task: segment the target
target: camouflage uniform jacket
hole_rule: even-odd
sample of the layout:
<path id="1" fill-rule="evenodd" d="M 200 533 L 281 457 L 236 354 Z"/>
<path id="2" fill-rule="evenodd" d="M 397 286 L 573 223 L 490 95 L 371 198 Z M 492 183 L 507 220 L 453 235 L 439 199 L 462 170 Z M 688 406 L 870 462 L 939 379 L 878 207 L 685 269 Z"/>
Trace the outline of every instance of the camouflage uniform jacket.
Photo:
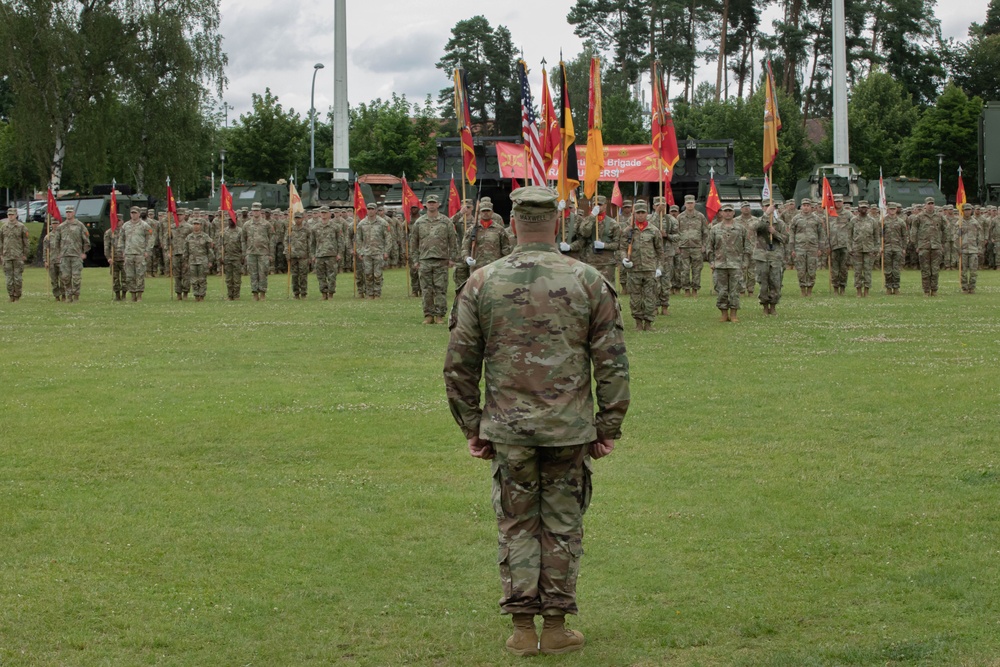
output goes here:
<path id="1" fill-rule="evenodd" d="M 27 257 L 30 243 L 30 237 L 25 225 L 19 221 L 15 220 L 14 221 L 6 220 L 0 228 L 0 257 L 4 260 L 21 260 Z"/>
<path id="2" fill-rule="evenodd" d="M 474 272 L 457 295 L 450 319 L 451 333 L 443 372 L 451 413 L 467 438 L 475 436 L 497 443 L 534 447 L 574 446 L 593 442 L 598 438 L 618 438 L 629 401 L 629 373 L 620 308 L 613 290 L 595 268 L 559 254 L 554 244 L 532 243 L 517 246 L 511 254 Z M 598 411 L 595 416 L 591 382 L 591 367 L 596 381 Z M 480 379 L 485 371 L 485 398 L 480 406 Z"/>
<path id="3" fill-rule="evenodd" d="M 960 235 L 959 237 L 961 245 L 960 252 L 968 254 L 977 254 L 985 249 L 985 238 L 982 224 L 978 218 L 970 217 L 961 221 Z"/>
<path id="4" fill-rule="evenodd" d="M 183 255 L 184 251 L 184 241 L 188 235 L 192 233 L 193 229 L 190 223 L 185 220 L 178 226 L 171 227 L 172 240 L 171 238 L 172 253 L 174 256 Z"/>
<path id="5" fill-rule="evenodd" d="M 473 257 L 477 262 L 476 267 L 478 268 L 510 254 L 512 250 L 512 245 L 510 236 L 504 228 L 491 222 L 489 228 L 479 224 L 469 229 L 469 233 L 464 238 L 462 252 L 463 257 Z M 476 245 L 474 255 L 471 246 L 474 241 Z"/>
<path id="6" fill-rule="evenodd" d="M 754 261 L 783 260 L 783 253 L 784 245 L 788 240 L 786 226 L 780 215 L 774 215 L 773 224 L 775 231 L 773 235 L 769 232 L 768 215 L 756 219 L 750 233 L 757 237 L 750 242 L 753 244 L 752 257 Z"/>
<path id="7" fill-rule="evenodd" d="M 750 242 L 747 228 L 734 220 L 731 225 L 720 222 L 710 228 L 708 239 L 708 246 L 709 258 L 715 269 L 742 269 L 744 257 L 749 254 Z"/>
<path id="8" fill-rule="evenodd" d="M 214 244 L 210 236 L 203 231 L 199 232 L 193 232 L 185 238 L 184 256 L 189 265 L 201 265 L 211 263 L 214 259 Z"/>
<path id="9" fill-rule="evenodd" d="M 456 258 L 458 247 L 454 227 L 446 217 L 439 213 L 433 217 L 429 214 L 422 215 L 414 224 L 410 237 L 410 256 L 418 262 L 427 259 L 442 259 L 451 260 Z"/>
<path id="10" fill-rule="evenodd" d="M 677 248 L 687 249 L 706 248 L 709 230 L 708 222 L 706 218 L 702 213 L 695 211 L 689 212 L 685 210 L 677 215 L 678 231 L 680 238 Z"/>
<path id="11" fill-rule="evenodd" d="M 622 231 L 616 220 L 609 216 L 604 216 L 598 224 L 598 218 L 591 216 L 587 216 L 578 224 L 577 235 L 582 239 L 586 239 L 581 251 L 581 259 L 592 266 L 599 267 L 605 267 L 616 263 L 616 254 L 621 243 Z M 601 251 L 594 248 L 594 242 L 599 240 L 605 245 Z M 598 227 L 595 236 L 595 225 Z"/>
<path id="12" fill-rule="evenodd" d="M 869 253 L 879 251 L 881 244 L 881 233 L 880 220 L 872 215 L 859 215 L 854 217 L 852 227 L 852 240 L 851 247 L 853 251 Z"/>
<path id="13" fill-rule="evenodd" d="M 924 211 L 913 217 L 910 233 L 910 239 L 915 245 L 918 250 L 936 250 L 943 248 L 947 231 L 944 219 L 938 212 L 928 213 Z"/>
<path id="14" fill-rule="evenodd" d="M 45 261 L 48 262 L 50 258 L 55 259 L 60 257 L 59 250 L 59 223 L 56 221 L 52 221 L 49 226 L 49 230 L 45 237 L 42 247 Z"/>
<path id="15" fill-rule="evenodd" d="M 273 233 L 273 229 L 269 221 L 262 218 L 258 221 L 250 220 L 243 228 L 243 236 L 244 252 L 247 256 L 252 255 L 273 256 L 275 248 Z"/>
<path id="16" fill-rule="evenodd" d="M 648 223 L 648 219 L 645 228 L 641 229 L 637 226 L 630 227 L 621 237 L 619 249 L 621 257 L 626 257 L 631 250 L 630 258 L 633 264 L 630 270 L 635 271 L 655 271 L 663 266 L 663 249 L 662 234 L 658 228 Z"/>
<path id="17" fill-rule="evenodd" d="M 237 226 L 231 228 L 228 224 L 222 234 L 220 246 L 221 246 L 221 259 L 228 263 L 238 263 L 242 262 L 244 255 L 243 235 L 241 228 Z"/>
<path id="18" fill-rule="evenodd" d="M 832 250 L 849 249 L 851 241 L 848 214 L 842 211 L 839 217 L 829 217 L 829 239 Z"/>
<path id="19" fill-rule="evenodd" d="M 666 258 L 673 258 L 676 254 L 676 244 L 680 238 L 678 226 L 676 219 L 668 214 L 655 213 L 650 218 L 650 224 L 661 231 L 663 246 L 663 256 Z"/>
<path id="20" fill-rule="evenodd" d="M 174 221 L 173 214 L 168 212 L 165 217 L 158 220 L 157 233 L 160 246 L 164 249 L 167 249 L 170 241 L 170 234 Z"/>
<path id="21" fill-rule="evenodd" d="M 898 216 L 886 216 L 884 222 L 883 236 L 884 250 L 904 251 L 907 244 L 907 233 L 905 220 Z"/>
<path id="22" fill-rule="evenodd" d="M 314 235 L 312 231 L 304 225 L 294 224 L 285 235 L 285 250 L 289 257 L 293 259 L 308 259 L 312 257 L 312 253 L 314 246 Z"/>
<path id="23" fill-rule="evenodd" d="M 124 263 L 125 259 L 125 239 L 121 229 L 114 231 L 108 229 L 104 234 L 104 249 L 105 257 L 110 263 L 112 260 L 112 252 L 115 263 Z"/>
<path id="24" fill-rule="evenodd" d="M 121 225 L 120 231 L 124 237 L 125 255 L 146 255 L 151 251 L 154 239 L 152 230 L 148 224 L 141 220 L 134 223 L 130 220 Z"/>
<path id="25" fill-rule="evenodd" d="M 86 228 L 79 220 L 74 218 L 72 221 L 67 220 L 59 225 L 59 257 L 77 257 L 88 252 L 91 248 L 89 231 Z"/>
<path id="26" fill-rule="evenodd" d="M 373 219 L 367 217 L 358 223 L 356 245 L 358 255 L 362 257 L 376 257 L 381 258 L 389 253 L 393 239 L 391 231 L 386 220 L 379 217 Z"/>
<path id="27" fill-rule="evenodd" d="M 330 220 L 325 222 L 321 222 L 314 227 L 313 232 L 313 257 L 330 257 L 343 256 L 344 241 L 342 237 L 341 226 L 338 221 Z"/>
<path id="28" fill-rule="evenodd" d="M 460 211 L 450 218 L 456 234 L 457 244 L 461 245 L 464 240 L 465 231 L 469 228 L 476 224 L 476 215 L 474 210 L 470 211 L 467 215 L 463 206 Z"/>
<path id="29" fill-rule="evenodd" d="M 789 232 L 789 239 L 790 251 L 794 253 L 810 253 L 814 254 L 818 251 L 820 246 L 825 244 L 825 235 L 823 223 L 819 216 L 815 213 L 800 213 L 792 219 Z"/>

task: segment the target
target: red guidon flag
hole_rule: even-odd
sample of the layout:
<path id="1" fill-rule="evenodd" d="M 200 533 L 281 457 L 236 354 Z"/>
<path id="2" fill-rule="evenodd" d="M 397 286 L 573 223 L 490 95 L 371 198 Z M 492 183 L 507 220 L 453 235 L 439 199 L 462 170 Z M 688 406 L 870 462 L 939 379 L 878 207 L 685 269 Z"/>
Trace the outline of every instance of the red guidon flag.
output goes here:
<path id="1" fill-rule="evenodd" d="M 721 203 L 718 191 L 714 181 L 714 176 L 712 176 L 710 182 L 710 189 L 706 203 L 706 212 L 709 222 L 713 221 L 721 208 Z"/>
<path id="2" fill-rule="evenodd" d="M 669 172 L 668 183 L 672 179 L 674 167 L 679 160 L 679 155 L 674 125 L 670 111 L 659 61 L 653 63 L 652 75 L 653 95 L 652 122 L 652 137 L 651 144 Z"/>
<path id="3" fill-rule="evenodd" d="M 672 188 L 668 179 L 664 184 L 664 192 L 665 202 L 668 207 L 676 204 L 672 191 Z"/>
<path id="4" fill-rule="evenodd" d="M 465 70 L 457 68 L 454 72 L 454 101 L 456 117 L 460 136 L 463 160 L 463 176 L 470 185 L 474 185 L 476 181 L 477 167 L 475 152 L 471 130 L 471 118 L 469 106 Z"/>
<path id="5" fill-rule="evenodd" d="M 110 202 L 110 227 L 112 232 L 115 232 L 118 228 L 118 210 L 116 194 L 116 185 L 113 180 Z"/>
<path id="6" fill-rule="evenodd" d="M 402 198 L 401 203 L 403 210 L 403 214 L 404 218 L 408 224 L 412 222 L 411 217 L 411 209 L 414 207 L 421 209 L 421 202 L 407 182 L 406 178 L 404 173 L 402 180 Z"/>
<path id="7" fill-rule="evenodd" d="M 168 213 L 172 215 L 176 227 L 179 227 L 179 220 L 177 204 L 171 189 L 169 178 L 167 180 L 167 207 Z"/>
<path id="8" fill-rule="evenodd" d="M 963 180 L 962 178 L 961 169 L 959 169 L 958 186 L 956 196 L 956 207 L 960 212 L 963 206 L 967 203 L 966 193 Z"/>
<path id="9" fill-rule="evenodd" d="M 763 149 L 763 170 L 766 174 L 771 168 L 779 152 L 778 141 L 778 132 L 782 127 L 781 119 L 778 111 L 775 85 L 770 60 L 767 64 L 765 87 L 764 126 Z"/>
<path id="10" fill-rule="evenodd" d="M 621 207 L 624 201 L 619 182 L 617 179 L 614 184 L 610 201 L 612 204 L 619 208 Z"/>
<path id="11" fill-rule="evenodd" d="M 448 216 L 452 217 L 460 211 L 462 207 L 462 202 L 457 189 L 453 173 L 449 188 L 448 201 Z"/>
<path id="12" fill-rule="evenodd" d="M 222 183 L 220 193 L 220 209 L 228 213 L 230 220 L 234 223 L 238 222 L 233 206 L 233 202 L 231 194 L 225 184 L 226 183 Z"/>
<path id="13" fill-rule="evenodd" d="M 360 180 L 356 180 L 354 185 L 353 206 L 356 218 L 360 219 L 367 216 L 367 206 L 362 192 L 360 186 Z"/>
<path id="14" fill-rule="evenodd" d="M 59 209 L 51 188 L 49 188 L 47 195 L 47 213 L 53 218 L 57 220 L 61 223 L 63 220 L 62 215 Z"/>
<path id="15" fill-rule="evenodd" d="M 838 217 L 838 214 L 834 204 L 834 197 L 831 186 L 827 178 L 824 175 L 822 185 L 822 206 L 829 217 Z"/>
<path id="16" fill-rule="evenodd" d="M 561 153 L 561 135 L 559 119 L 556 113 L 548 83 L 548 79 L 544 66 L 542 72 L 542 94 L 541 109 L 542 113 L 541 148 L 543 155 L 545 172 L 548 173 L 556 157 Z"/>

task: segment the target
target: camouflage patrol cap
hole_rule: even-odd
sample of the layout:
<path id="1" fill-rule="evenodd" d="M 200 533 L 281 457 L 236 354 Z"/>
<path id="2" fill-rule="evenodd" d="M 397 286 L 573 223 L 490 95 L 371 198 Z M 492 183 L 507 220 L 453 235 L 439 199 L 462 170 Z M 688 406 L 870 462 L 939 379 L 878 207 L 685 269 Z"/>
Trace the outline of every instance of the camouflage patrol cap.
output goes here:
<path id="1" fill-rule="evenodd" d="M 606 205 L 607 201 L 607 197 L 600 195 L 598 195 L 596 199 L 596 204 L 599 205 Z"/>
<path id="2" fill-rule="evenodd" d="M 378 207 L 375 203 L 371 202 L 372 203 L 367 203 L 366 208 L 370 210 L 376 210 Z"/>
<path id="3" fill-rule="evenodd" d="M 679 205 L 675 204 L 674 204 L 672 205 L 671 205 L 669 210 L 672 212 L 675 211 L 679 211 L 680 209 Z"/>
<path id="4" fill-rule="evenodd" d="M 427 196 L 425 200 L 425 204 L 436 203 L 440 204 L 440 197 L 434 194 Z"/>
<path id="5" fill-rule="evenodd" d="M 739 203 L 740 208 L 747 208 L 751 207 L 751 204 L 747 201 L 743 201 Z"/>
<path id="6" fill-rule="evenodd" d="M 11 207 L 7 209 L 7 214 L 9 214 L 13 213 L 16 215 L 18 212 L 16 208 Z"/>
<path id="7" fill-rule="evenodd" d="M 262 207 L 260 202 L 254 202 L 251 206 L 251 210 L 262 210 Z"/>
<path id="8" fill-rule="evenodd" d="M 630 200 L 626 200 L 622 203 L 621 208 L 623 209 L 628 208 L 632 208 L 634 203 Z"/>
<path id="9" fill-rule="evenodd" d="M 644 200 L 638 200 L 634 206 L 634 213 L 647 212 L 648 214 L 648 206 Z"/>
<path id="10" fill-rule="evenodd" d="M 894 202 L 890 202 L 886 205 L 888 209 L 900 209 L 901 207 L 900 203 Z"/>
<path id="11" fill-rule="evenodd" d="M 722 205 L 720 210 L 723 211 L 734 211 L 734 207 L 732 203 L 731 202 L 727 202 L 723 204 Z"/>
<path id="12" fill-rule="evenodd" d="M 557 209 L 558 195 L 553 189 L 540 186 L 525 186 L 513 192 L 511 198 L 513 205 L 513 211 L 519 223 L 538 223 L 547 222 L 554 219 Z"/>
<path id="13" fill-rule="evenodd" d="M 834 194 L 833 197 L 834 202 L 843 202 L 843 195 L 839 194 Z"/>
<path id="14" fill-rule="evenodd" d="M 294 218 L 298 219 L 303 218 L 304 214 L 300 211 L 296 211 L 294 214 Z"/>
<path id="15" fill-rule="evenodd" d="M 491 202 L 487 201 L 485 202 L 481 202 L 479 207 L 481 212 L 484 211 L 488 211 L 492 212 L 494 210 Z"/>
<path id="16" fill-rule="evenodd" d="M 861 200 L 860 202 L 859 200 L 858 207 L 859 209 L 864 208 L 869 208 L 869 204 L 870 203 L 865 200 Z"/>
<path id="17" fill-rule="evenodd" d="M 192 225 L 200 225 L 204 222 L 199 217 L 195 217 L 192 221 Z"/>
<path id="18" fill-rule="evenodd" d="M 666 203 L 666 198 L 661 196 L 654 197 L 653 204 L 654 206 L 661 205 L 662 205 Z"/>
<path id="19" fill-rule="evenodd" d="M 691 202 L 695 202 L 696 200 L 695 196 L 693 195 L 687 195 L 683 198 L 685 203 Z"/>
<path id="20" fill-rule="evenodd" d="M 326 212 L 330 212 L 330 207 L 324 205 L 319 208 L 319 212 L 322 213 Z"/>
<path id="21" fill-rule="evenodd" d="M 812 205 L 812 203 L 811 199 L 806 197 L 807 198 L 802 198 L 800 202 L 800 205 Z"/>
<path id="22" fill-rule="evenodd" d="M 465 205 L 471 206 L 474 203 L 472 199 L 468 199 L 468 198 L 463 200 L 462 204 Z"/>
<path id="23" fill-rule="evenodd" d="M 933 197 L 928 197 L 926 198 L 925 199 L 925 204 L 932 204 L 936 203 L 935 198 Z"/>
<path id="24" fill-rule="evenodd" d="M 487 196 L 483 196 L 480 200 L 481 203 L 488 203 L 492 204 L 492 200 L 491 197 Z"/>

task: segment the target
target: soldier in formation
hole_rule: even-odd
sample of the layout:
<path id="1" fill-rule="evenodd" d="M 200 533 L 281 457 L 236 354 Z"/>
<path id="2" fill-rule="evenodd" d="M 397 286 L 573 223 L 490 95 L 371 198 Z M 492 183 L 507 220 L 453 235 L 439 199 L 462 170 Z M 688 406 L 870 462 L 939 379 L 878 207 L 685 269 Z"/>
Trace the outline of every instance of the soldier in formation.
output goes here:
<path id="1" fill-rule="evenodd" d="M 140 218 L 141 210 L 136 205 L 130 209 L 130 219 L 121 228 L 125 249 L 125 267 L 126 289 L 132 296 L 132 301 L 141 301 L 145 286 L 146 262 L 152 249 L 154 239 L 153 231 L 147 223 Z"/>
<path id="2" fill-rule="evenodd" d="M 89 231 L 75 216 L 75 207 L 67 207 L 65 221 L 58 227 L 58 238 L 56 242 L 59 251 L 60 269 L 60 275 L 62 283 L 62 290 L 67 302 L 74 302 L 79 300 L 82 280 L 83 261 L 91 248 Z"/>
<path id="3" fill-rule="evenodd" d="M 8 294 L 10 302 L 15 303 L 21 298 L 23 282 L 23 270 L 29 251 L 29 236 L 26 226 L 18 220 L 17 208 L 8 208 L 6 219 L 0 229 L 0 260 L 2 260 Z"/>
<path id="4" fill-rule="evenodd" d="M 202 230 L 202 220 L 195 218 L 192 233 L 185 238 L 184 253 L 184 260 L 189 269 L 191 285 L 191 289 L 195 297 L 195 301 L 204 301 L 207 293 L 207 277 L 210 265 L 214 258 L 215 245 L 211 237 Z"/>
<path id="5" fill-rule="evenodd" d="M 847 282 L 850 253 L 851 236 L 849 214 L 844 206 L 842 195 L 834 195 L 834 206 L 838 215 L 829 218 L 829 245 L 831 256 L 831 280 L 835 294 L 844 295 Z"/>
<path id="6" fill-rule="evenodd" d="M 734 220 L 734 209 L 732 203 L 724 203 L 720 209 L 721 220 L 710 228 L 707 240 L 709 259 L 715 278 L 717 296 L 716 306 L 721 312 L 720 322 L 739 322 L 737 314 L 740 307 L 740 296 L 742 284 L 742 274 L 745 258 L 749 251 L 750 238 L 746 227 Z"/>
<path id="7" fill-rule="evenodd" d="M 756 277 L 756 268 L 751 258 L 751 254 L 749 252 L 745 257 L 742 276 L 743 282 L 741 290 L 743 294 L 749 295 L 753 295 L 755 291 Z M 735 221 L 748 230 L 751 229 L 755 220 L 751 210 L 751 204 L 745 201 L 740 203 L 740 214 Z"/>
<path id="8" fill-rule="evenodd" d="M 297 211 L 294 215 L 294 224 L 287 230 L 283 246 L 285 250 L 293 295 L 296 300 L 307 298 L 308 286 L 308 278 L 311 266 L 314 241 L 314 232 L 304 225 L 304 214 Z"/>
<path id="9" fill-rule="evenodd" d="M 615 274 L 622 233 L 621 228 L 615 219 L 605 213 L 606 207 L 606 199 L 600 195 L 597 199 L 597 212 L 583 218 L 577 226 L 577 234 L 581 241 L 581 259 L 601 272 L 610 285 L 615 285 Z"/>
<path id="10" fill-rule="evenodd" d="M 872 274 L 875 258 L 880 253 L 881 239 L 881 230 L 880 221 L 873 215 L 868 214 L 869 206 L 867 201 L 860 201 L 858 207 L 858 213 L 850 220 L 851 242 L 855 263 L 854 274 L 857 297 L 867 297 L 872 284 Z"/>
<path id="11" fill-rule="evenodd" d="M 946 239 L 947 229 L 944 219 L 936 209 L 934 197 L 926 197 L 923 210 L 913 216 L 910 231 L 910 237 L 917 251 L 920 266 L 922 286 L 925 296 L 937 297 L 939 273 L 942 261 L 944 244 Z"/>
<path id="12" fill-rule="evenodd" d="M 636 325 L 636 331 L 651 331 L 658 305 L 659 280 L 663 274 L 663 237 L 660 229 L 649 224 L 647 206 L 645 202 L 640 200 L 634 206 L 634 222 L 621 237 L 619 251 L 623 258 L 622 265 L 626 268 L 629 282 L 628 291 L 630 299 L 630 309 Z"/>
<path id="13" fill-rule="evenodd" d="M 104 234 L 104 252 L 109 264 L 115 301 L 123 301 L 127 292 L 127 283 L 125 277 L 125 240 L 121 227 L 123 223 L 119 214 L 119 222 L 115 229 L 109 228 Z"/>
<path id="14" fill-rule="evenodd" d="M 686 296 L 696 297 L 701 285 L 701 276 L 709 229 L 708 222 L 703 214 L 695 210 L 695 198 L 692 194 L 685 196 L 684 210 L 677 217 L 679 240 L 678 252 L 680 259 L 680 285 Z"/>
<path id="15" fill-rule="evenodd" d="M 383 266 L 388 259 L 393 238 L 388 222 L 383 218 L 377 215 L 375 204 L 369 202 L 367 206 L 368 216 L 358 224 L 356 243 L 356 249 L 360 262 L 360 267 L 364 277 L 364 293 L 358 296 L 376 299 L 381 298 L 383 279 Z"/>
<path id="16" fill-rule="evenodd" d="M 659 314 L 667 315 L 670 303 L 670 296 L 673 291 L 673 279 L 676 250 L 676 245 L 679 239 L 678 225 L 675 217 L 667 212 L 665 197 L 654 197 L 654 204 L 655 212 L 650 223 L 660 230 L 662 238 L 663 252 L 662 274 L 659 280 L 659 293 L 658 298 Z"/>
<path id="17" fill-rule="evenodd" d="M 784 265 L 784 247 L 787 243 L 788 237 L 786 226 L 780 214 L 777 213 L 775 204 L 766 208 L 763 216 L 755 221 L 751 233 L 753 248 L 752 252 L 757 270 L 757 281 L 760 285 L 759 302 L 763 307 L 765 315 L 776 315 L 776 305 L 780 302 Z"/>
<path id="18" fill-rule="evenodd" d="M 474 226 L 479 222 L 473 210 L 474 202 L 470 199 L 464 199 L 460 210 L 451 218 L 451 222 L 455 230 L 457 243 L 460 247 L 464 245 L 464 238 L 466 233 L 469 228 Z M 465 262 L 461 262 L 455 265 L 454 274 L 455 285 L 460 285 L 465 282 L 470 274 L 470 268 Z M 490 219 L 492 222 L 492 204 L 488 197 L 487 199 L 489 203 Z M 481 214 L 483 201 L 479 201 L 479 208 Z"/>
<path id="19" fill-rule="evenodd" d="M 64 301 L 65 297 L 62 291 L 62 284 L 60 276 L 60 268 L 58 240 L 58 228 L 61 222 L 57 219 L 52 219 L 49 224 L 49 228 L 44 240 L 42 250 L 44 254 L 44 266 L 48 272 L 51 290 L 56 301 Z"/>
<path id="20" fill-rule="evenodd" d="M 172 254 L 171 271 L 173 278 L 175 295 L 177 300 L 186 299 L 190 291 L 190 278 L 187 266 L 184 261 L 185 238 L 193 231 L 192 225 L 187 220 L 189 213 L 187 209 L 181 209 L 178 213 L 178 223 L 171 230 L 171 236 L 170 245 Z"/>
<path id="21" fill-rule="evenodd" d="M 438 195 L 429 195 L 425 202 L 428 211 L 415 222 L 411 231 L 409 252 L 419 272 L 419 278 L 423 304 L 424 324 L 443 324 L 447 302 L 446 295 L 448 284 L 448 270 L 458 252 L 457 239 L 454 226 L 447 217 L 439 213 L 440 201 Z"/>
<path id="22" fill-rule="evenodd" d="M 336 291 L 337 276 L 346 247 L 346 235 L 344 231 L 343 217 L 338 209 L 337 219 L 331 219 L 330 209 L 323 205 L 320 209 L 319 222 L 312 228 L 312 238 L 314 262 L 316 273 L 322 300 L 329 300 Z"/>
<path id="23" fill-rule="evenodd" d="M 959 213 L 961 217 L 958 223 L 958 229 L 959 235 L 957 240 L 961 251 L 961 288 L 963 293 L 970 294 L 975 293 L 979 263 L 980 250 L 984 243 L 983 226 L 979 219 L 972 216 L 972 206 L 966 203 Z"/>
<path id="24" fill-rule="evenodd" d="M 899 293 L 904 253 L 907 241 L 907 232 L 905 220 L 898 215 L 901 206 L 895 202 L 889 202 L 887 206 L 887 210 L 882 229 L 884 274 L 886 293 L 890 295 L 898 295 Z"/>
<path id="25" fill-rule="evenodd" d="M 221 221 L 226 225 L 221 235 L 219 246 L 221 257 L 220 261 L 227 289 L 227 300 L 234 301 L 240 298 L 242 282 L 242 273 L 245 262 L 245 255 L 242 230 L 238 225 L 236 220 L 228 215 Z"/>
<path id="26" fill-rule="evenodd" d="M 264 216 L 259 203 L 254 203 L 251 207 L 251 219 L 243 227 L 243 239 L 244 251 L 248 268 L 254 301 L 261 301 L 265 300 L 268 287 L 268 280 L 270 265 L 270 260 L 274 251 L 274 240 L 273 229 L 270 223 Z"/>
<path id="27" fill-rule="evenodd" d="M 805 198 L 800 203 L 801 211 L 793 217 L 789 229 L 789 236 L 790 256 L 795 266 L 802 296 L 811 296 L 815 283 L 820 254 L 820 248 L 826 243 L 824 225 L 819 215 L 813 212 L 811 199 Z"/>
<path id="28" fill-rule="evenodd" d="M 462 247 L 463 265 L 467 266 L 470 273 L 511 253 L 512 247 L 511 237 L 502 225 L 495 224 L 493 218 L 492 202 L 480 206 L 480 215 L 476 225 L 470 226 L 464 236 Z"/>

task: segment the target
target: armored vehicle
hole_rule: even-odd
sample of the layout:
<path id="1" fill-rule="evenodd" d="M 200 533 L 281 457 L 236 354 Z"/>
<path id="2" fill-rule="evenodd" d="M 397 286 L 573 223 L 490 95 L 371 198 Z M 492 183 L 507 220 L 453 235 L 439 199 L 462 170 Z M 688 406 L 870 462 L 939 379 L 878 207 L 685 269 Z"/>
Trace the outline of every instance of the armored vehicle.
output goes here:
<path id="1" fill-rule="evenodd" d="M 937 186 L 935 181 L 927 179 L 912 179 L 905 176 L 884 177 L 883 181 L 886 194 L 886 202 L 897 202 L 904 208 L 916 205 L 923 205 L 927 197 L 935 197 L 935 204 L 942 205 L 946 204 L 946 197 Z M 879 201 L 879 184 L 877 180 L 872 180 L 869 184 L 867 195 L 867 199 L 873 207 L 877 206 Z"/>
<path id="2" fill-rule="evenodd" d="M 85 266 L 107 266 L 108 262 L 104 255 L 103 244 L 104 232 L 110 228 L 110 208 L 111 204 L 110 185 L 106 186 L 95 186 L 92 195 L 70 196 L 57 199 L 57 205 L 64 220 L 67 207 L 75 207 L 75 217 L 89 230 L 91 249 L 84 261 Z M 155 199 L 143 194 L 132 194 L 127 186 L 122 185 L 116 196 L 117 208 L 124 221 L 129 219 L 129 210 L 133 205 L 145 208 L 154 208 Z M 44 236 L 44 231 L 39 243 Z"/>
<path id="3" fill-rule="evenodd" d="M 819 164 L 814 167 L 810 176 L 797 182 L 794 195 L 797 206 L 802 199 L 807 197 L 814 201 L 822 201 L 822 183 L 824 175 L 830 183 L 833 194 L 839 194 L 844 197 L 844 201 L 856 206 L 859 201 L 868 198 L 868 182 L 861 177 L 861 173 L 857 166 L 853 164 L 844 165 L 826 164 Z M 837 175 L 837 171 L 847 170 L 848 176 Z"/>

